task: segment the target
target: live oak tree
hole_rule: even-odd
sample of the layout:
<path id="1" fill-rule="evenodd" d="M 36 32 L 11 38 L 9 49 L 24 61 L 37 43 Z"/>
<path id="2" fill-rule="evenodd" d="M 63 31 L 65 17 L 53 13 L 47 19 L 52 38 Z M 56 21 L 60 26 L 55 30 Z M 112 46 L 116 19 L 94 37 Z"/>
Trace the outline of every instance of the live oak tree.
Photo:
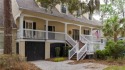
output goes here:
<path id="1" fill-rule="evenodd" d="M 100 0 L 89 0 L 89 1 L 87 4 L 85 1 L 77 0 L 37 0 L 37 2 L 40 2 L 42 7 L 45 7 L 46 9 L 50 9 L 50 10 L 56 6 L 58 4 L 66 4 L 68 7 L 69 12 L 72 14 L 74 14 L 75 11 L 81 10 L 81 11 L 80 15 L 84 15 L 82 14 L 89 12 L 89 18 L 91 21 L 94 12 L 95 10 L 99 10 L 100 6 Z"/>
<path id="2" fill-rule="evenodd" d="M 12 11 L 11 4 L 11 0 L 3 0 L 4 2 L 4 54 L 12 54 Z"/>

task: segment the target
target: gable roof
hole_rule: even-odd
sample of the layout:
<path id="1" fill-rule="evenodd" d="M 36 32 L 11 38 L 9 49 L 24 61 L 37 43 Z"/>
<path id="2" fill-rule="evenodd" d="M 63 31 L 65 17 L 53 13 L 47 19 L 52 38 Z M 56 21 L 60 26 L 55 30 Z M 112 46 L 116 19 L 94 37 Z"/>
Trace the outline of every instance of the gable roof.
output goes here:
<path id="1" fill-rule="evenodd" d="M 94 20 L 93 22 L 93 20 L 89 20 L 86 18 L 85 17 L 81 18 L 77 18 L 70 14 L 66 15 L 68 14 L 63 14 L 59 12 L 56 8 L 52 9 L 52 11 L 53 13 L 49 12 L 51 11 L 47 11 L 46 13 L 45 8 L 41 8 L 36 4 L 35 0 L 16 0 L 19 7 L 21 9 L 27 10 L 40 13 L 49 15 L 58 17 L 70 20 L 81 22 L 83 23 L 92 25 L 97 26 L 101 26 L 103 25 L 99 22 Z"/>
<path id="2" fill-rule="evenodd" d="M 0 27 L 4 27 L 3 19 L 4 13 L 4 2 L 3 4 L 4 0 L 0 0 Z M 16 28 L 16 24 L 14 22 L 14 18 L 12 22 L 13 22 L 13 28 Z"/>

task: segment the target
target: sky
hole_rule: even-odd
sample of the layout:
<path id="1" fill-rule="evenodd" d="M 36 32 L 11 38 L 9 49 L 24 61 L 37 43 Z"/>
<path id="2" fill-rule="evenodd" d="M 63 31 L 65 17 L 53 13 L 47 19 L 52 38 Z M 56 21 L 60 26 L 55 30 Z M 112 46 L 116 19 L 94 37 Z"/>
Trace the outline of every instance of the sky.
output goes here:
<path id="1" fill-rule="evenodd" d="M 95 19 L 100 21 L 101 16 L 98 14 L 94 14 L 93 16 Z M 104 4 L 104 1 L 102 0 L 100 0 L 100 4 Z M 85 0 L 80 0 L 83 1 L 87 1 Z"/>
<path id="2" fill-rule="evenodd" d="M 100 0 L 100 3 L 103 4 L 104 4 L 103 0 Z M 80 0 L 83 1 L 87 1 L 85 0 Z"/>

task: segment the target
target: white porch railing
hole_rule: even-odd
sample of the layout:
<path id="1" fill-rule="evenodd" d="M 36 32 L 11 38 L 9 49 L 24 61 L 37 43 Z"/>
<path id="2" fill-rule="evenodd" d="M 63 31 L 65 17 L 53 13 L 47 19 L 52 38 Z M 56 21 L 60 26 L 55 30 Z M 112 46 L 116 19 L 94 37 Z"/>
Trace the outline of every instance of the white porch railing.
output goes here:
<path id="1" fill-rule="evenodd" d="M 101 39 L 91 35 L 83 35 L 88 41 L 93 42 L 100 42 L 101 40 Z"/>
<path id="2" fill-rule="evenodd" d="M 93 53 L 97 50 L 103 50 L 105 46 L 105 43 L 101 43 L 101 38 L 98 38 L 94 36 L 90 35 L 83 35 L 81 36 L 85 37 L 88 41 L 87 53 Z"/>
<path id="3" fill-rule="evenodd" d="M 46 40 L 44 39 L 53 40 L 61 40 L 65 41 L 65 33 L 63 32 L 54 32 L 48 31 L 38 30 L 28 29 L 24 29 L 23 32 L 23 37 L 21 38 L 25 39 L 29 39 L 40 40 Z M 22 37 L 19 35 L 21 35 L 19 30 L 18 29 L 17 37 L 18 39 Z M 46 34 L 46 33 L 48 32 L 48 38 Z"/>
<path id="4" fill-rule="evenodd" d="M 77 61 L 81 59 L 82 57 L 84 59 L 86 55 L 88 45 L 88 41 L 85 37 L 81 35 L 80 37 L 80 41 L 85 44 L 77 53 Z"/>
<path id="5" fill-rule="evenodd" d="M 83 43 L 88 43 L 89 41 L 87 38 L 86 39 L 84 35 L 81 35 L 80 37 L 80 41 Z"/>
<path id="6" fill-rule="evenodd" d="M 81 59 L 82 57 L 84 59 L 86 55 L 88 43 L 86 43 L 77 53 L 77 61 Z"/>
<path id="7" fill-rule="evenodd" d="M 48 35 L 48 39 L 51 40 L 63 40 L 64 42 L 65 38 L 65 33 L 61 32 L 50 32 L 49 30 Z"/>
<path id="8" fill-rule="evenodd" d="M 39 39 L 37 40 L 42 39 L 46 39 L 46 31 L 38 30 L 26 29 L 24 29 L 24 31 L 23 38 L 26 39 Z"/>
<path id="9" fill-rule="evenodd" d="M 77 53 L 79 45 L 79 43 L 78 43 L 70 50 L 69 51 L 69 57 L 68 55 L 69 59 L 69 60 Z"/>
<path id="10" fill-rule="evenodd" d="M 66 39 L 68 42 L 69 43 L 73 46 L 75 46 L 77 44 L 75 40 L 72 39 L 74 38 L 72 38 L 68 35 L 66 35 Z"/>

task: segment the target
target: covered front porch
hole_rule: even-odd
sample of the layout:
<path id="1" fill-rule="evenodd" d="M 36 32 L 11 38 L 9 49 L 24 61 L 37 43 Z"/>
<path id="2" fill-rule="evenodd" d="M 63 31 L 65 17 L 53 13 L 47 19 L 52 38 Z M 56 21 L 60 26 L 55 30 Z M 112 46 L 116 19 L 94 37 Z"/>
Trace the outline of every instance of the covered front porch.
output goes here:
<path id="1" fill-rule="evenodd" d="M 21 15 L 19 18 L 17 25 L 18 25 L 18 33 L 17 38 L 20 39 L 36 40 L 54 40 L 65 41 L 67 36 L 67 35 L 74 39 L 75 40 L 79 40 L 81 35 L 83 34 L 84 35 L 92 35 L 93 28 L 88 26 L 86 27 L 80 24 L 70 23 L 58 21 L 49 20 L 45 19 L 37 18 L 38 17 L 33 17 L 29 16 Z"/>

